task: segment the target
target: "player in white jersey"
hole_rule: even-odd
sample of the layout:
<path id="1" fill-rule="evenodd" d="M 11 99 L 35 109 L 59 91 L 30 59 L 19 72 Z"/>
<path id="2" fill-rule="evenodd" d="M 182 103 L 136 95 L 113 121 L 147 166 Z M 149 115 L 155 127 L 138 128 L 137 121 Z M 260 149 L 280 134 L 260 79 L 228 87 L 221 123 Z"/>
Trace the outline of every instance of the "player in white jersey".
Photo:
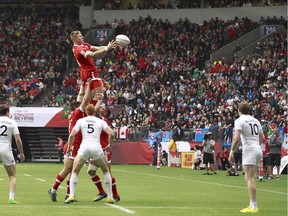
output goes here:
<path id="1" fill-rule="evenodd" d="M 4 166 L 9 177 L 9 185 L 10 189 L 9 194 L 9 204 L 15 204 L 19 203 L 14 200 L 16 184 L 16 167 L 15 162 L 12 151 L 12 136 L 14 136 L 16 143 L 17 146 L 20 153 L 20 159 L 21 161 L 25 160 L 25 158 L 21 139 L 17 124 L 15 121 L 9 118 L 10 114 L 10 110 L 9 112 L 10 107 L 7 105 L 0 105 L 0 159 L 2 162 Z"/>
<path id="2" fill-rule="evenodd" d="M 102 149 L 100 142 L 100 135 L 103 129 L 109 136 L 109 143 L 106 149 L 107 152 L 110 152 L 114 141 L 114 133 L 112 129 L 108 126 L 106 122 L 99 118 L 95 117 L 96 112 L 94 105 L 90 104 L 85 108 L 85 110 L 87 117 L 78 120 L 72 131 L 69 136 L 68 141 L 68 147 L 67 154 L 71 150 L 72 144 L 76 133 L 81 130 L 82 136 L 82 141 L 76 157 L 74 161 L 73 166 L 72 174 L 70 178 L 70 196 L 66 199 L 65 203 L 69 204 L 75 201 L 74 196 L 77 183 L 78 174 L 85 163 L 89 158 L 93 159 L 93 165 L 100 167 L 103 173 L 106 186 L 107 190 L 107 203 L 112 204 L 114 203 L 112 192 L 112 181 L 111 176 L 106 158 Z"/>
<path id="3" fill-rule="evenodd" d="M 238 110 L 239 118 L 235 122 L 235 135 L 233 139 L 230 153 L 229 160 L 232 164 L 233 160 L 233 154 L 236 149 L 239 142 L 241 138 L 243 148 L 242 157 L 242 164 L 245 174 L 245 179 L 247 184 L 250 200 L 250 205 L 246 208 L 239 211 L 245 213 L 258 213 L 259 211 L 257 206 L 256 195 L 256 185 L 254 179 L 257 168 L 262 156 L 262 151 L 260 145 L 265 139 L 260 122 L 253 117 L 249 115 L 249 104 L 246 102 L 241 102 L 238 106 Z"/>

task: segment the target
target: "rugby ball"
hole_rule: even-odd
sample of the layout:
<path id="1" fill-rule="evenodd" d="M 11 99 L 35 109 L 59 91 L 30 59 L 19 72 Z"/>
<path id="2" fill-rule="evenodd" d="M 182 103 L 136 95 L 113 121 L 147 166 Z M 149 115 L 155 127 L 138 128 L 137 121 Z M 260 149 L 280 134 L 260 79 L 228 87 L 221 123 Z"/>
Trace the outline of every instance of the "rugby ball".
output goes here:
<path id="1" fill-rule="evenodd" d="M 117 35 L 116 38 L 117 43 L 122 46 L 126 46 L 130 44 L 130 40 L 126 35 L 120 34 L 121 35 Z"/>

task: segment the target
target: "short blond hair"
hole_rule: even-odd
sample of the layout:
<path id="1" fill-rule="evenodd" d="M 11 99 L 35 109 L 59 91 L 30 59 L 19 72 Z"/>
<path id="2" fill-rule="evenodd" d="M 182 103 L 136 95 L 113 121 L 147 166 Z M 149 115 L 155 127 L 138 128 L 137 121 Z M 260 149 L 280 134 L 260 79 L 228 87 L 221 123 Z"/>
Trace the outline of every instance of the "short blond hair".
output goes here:
<path id="1" fill-rule="evenodd" d="M 70 33 L 70 37 L 73 42 L 74 40 L 74 38 L 80 34 L 82 33 L 78 30 L 75 31 L 73 31 Z"/>
<path id="2" fill-rule="evenodd" d="M 247 101 L 243 101 L 245 102 L 241 102 L 238 106 L 238 110 L 243 114 L 249 114 L 250 110 L 250 109 L 249 105 Z"/>

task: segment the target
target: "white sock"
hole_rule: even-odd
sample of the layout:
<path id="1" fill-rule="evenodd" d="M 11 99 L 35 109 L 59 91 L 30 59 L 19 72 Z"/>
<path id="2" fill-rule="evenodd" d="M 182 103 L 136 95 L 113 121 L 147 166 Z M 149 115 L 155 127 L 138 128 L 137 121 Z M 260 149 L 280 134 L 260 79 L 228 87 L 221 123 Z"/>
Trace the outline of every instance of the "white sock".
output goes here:
<path id="1" fill-rule="evenodd" d="M 255 209 L 257 208 L 257 201 L 255 200 L 250 200 L 250 208 Z"/>
<path id="2" fill-rule="evenodd" d="M 77 186 L 78 177 L 76 173 L 74 172 L 73 172 L 70 178 L 70 185 L 69 183 L 70 191 L 70 197 L 75 195 L 76 186 Z"/>
<path id="3" fill-rule="evenodd" d="M 53 188 L 51 188 L 51 192 L 54 193 L 56 193 L 56 190 Z"/>
<path id="4" fill-rule="evenodd" d="M 9 192 L 9 200 L 14 200 L 15 194 L 15 192 Z"/>
<path id="5" fill-rule="evenodd" d="M 104 179 L 106 187 L 106 190 L 108 198 L 113 198 L 112 191 L 112 180 L 111 176 L 109 172 L 107 172 L 102 175 L 104 175 Z"/>

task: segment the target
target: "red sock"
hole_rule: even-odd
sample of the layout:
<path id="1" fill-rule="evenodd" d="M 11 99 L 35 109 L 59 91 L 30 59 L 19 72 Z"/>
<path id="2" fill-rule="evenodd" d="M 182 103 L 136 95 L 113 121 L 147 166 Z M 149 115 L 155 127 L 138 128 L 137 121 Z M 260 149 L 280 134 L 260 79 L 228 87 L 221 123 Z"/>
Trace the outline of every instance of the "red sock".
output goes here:
<path id="1" fill-rule="evenodd" d="M 55 190 L 57 190 L 60 185 L 63 181 L 64 179 L 58 174 L 56 178 L 52 188 Z"/>
<path id="2" fill-rule="evenodd" d="M 66 194 L 69 195 L 70 193 L 70 180 L 69 178 L 66 182 L 67 185 L 66 190 Z"/>
<path id="3" fill-rule="evenodd" d="M 98 175 L 95 176 L 91 178 L 91 179 L 97 188 L 99 192 L 99 194 L 101 194 L 105 193 L 104 189 L 103 189 L 101 181 Z"/>
<path id="4" fill-rule="evenodd" d="M 117 190 L 116 184 L 116 180 L 113 176 L 112 179 L 112 188 L 113 196 L 114 198 L 119 196 Z"/>

